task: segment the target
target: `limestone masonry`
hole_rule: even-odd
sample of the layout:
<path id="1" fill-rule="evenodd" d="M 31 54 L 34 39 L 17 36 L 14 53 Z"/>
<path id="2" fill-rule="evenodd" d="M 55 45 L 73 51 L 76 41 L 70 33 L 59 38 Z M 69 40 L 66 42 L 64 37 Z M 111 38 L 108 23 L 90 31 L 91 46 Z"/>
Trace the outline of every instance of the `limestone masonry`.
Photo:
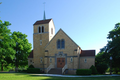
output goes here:
<path id="1" fill-rule="evenodd" d="M 50 73 L 50 71 L 53 72 L 52 69 L 61 69 L 61 73 L 64 74 L 64 73 L 71 74 L 76 74 L 76 69 L 88 69 L 93 65 L 95 65 L 95 50 L 83 50 L 66 34 L 61 28 L 55 35 L 55 27 L 52 19 L 46 19 L 44 20 L 36 21 L 33 25 L 34 32 L 33 35 L 33 49 L 28 58 L 28 65 L 32 65 L 31 64 L 36 68 L 39 68 L 45 72 L 46 73 Z"/>

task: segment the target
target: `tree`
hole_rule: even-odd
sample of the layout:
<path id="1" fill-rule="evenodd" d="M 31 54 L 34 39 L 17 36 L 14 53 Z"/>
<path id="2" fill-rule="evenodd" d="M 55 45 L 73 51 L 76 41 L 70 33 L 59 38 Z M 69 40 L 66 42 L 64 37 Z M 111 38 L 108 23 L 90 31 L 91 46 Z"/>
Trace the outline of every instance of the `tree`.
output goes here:
<path id="1" fill-rule="evenodd" d="M 101 60 L 105 59 L 105 61 L 108 65 L 110 62 L 110 57 L 111 55 L 113 59 L 112 60 L 112 67 L 115 68 L 120 68 L 120 63 L 119 65 L 120 59 L 120 45 L 119 47 L 120 43 L 120 23 L 119 23 L 115 24 L 115 25 L 114 29 L 110 31 L 107 38 L 108 38 L 108 42 L 106 46 L 105 47 L 101 49 L 102 54 L 103 52 L 102 57 L 104 54 L 105 58 L 101 59 Z"/>
<path id="2" fill-rule="evenodd" d="M 3 24 L 1 20 L 0 21 L 0 57 L 1 67 L 1 71 L 3 71 L 3 66 L 7 65 L 7 60 L 6 62 L 7 58 L 13 59 L 13 56 L 11 56 L 15 54 L 15 53 L 14 49 L 10 46 L 14 45 L 14 41 L 15 40 L 11 39 L 11 34 L 10 36 L 11 33 L 9 29 L 8 30 L 8 25 L 9 27 L 10 23 L 5 21 Z"/>
<path id="3" fill-rule="evenodd" d="M 31 44 L 32 43 L 29 43 L 27 39 L 26 40 L 27 35 L 23 34 L 20 32 L 13 32 L 12 35 L 12 39 L 14 39 L 16 44 L 13 48 L 14 48 L 15 51 L 16 49 L 15 59 L 13 60 L 13 64 L 17 64 L 16 65 L 17 69 L 19 66 L 26 66 L 28 61 L 28 59 L 27 59 L 29 55 L 30 51 L 31 53 L 31 47 L 32 49 Z M 16 62 L 17 63 L 15 63 L 15 62 Z"/>

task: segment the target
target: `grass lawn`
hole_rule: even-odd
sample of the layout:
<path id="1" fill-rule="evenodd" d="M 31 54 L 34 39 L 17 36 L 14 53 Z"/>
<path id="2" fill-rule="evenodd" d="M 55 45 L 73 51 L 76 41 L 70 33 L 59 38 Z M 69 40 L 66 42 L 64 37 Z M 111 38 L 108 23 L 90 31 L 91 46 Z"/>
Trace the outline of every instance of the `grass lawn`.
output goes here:
<path id="1" fill-rule="evenodd" d="M 120 76 L 116 77 L 97 77 L 83 78 L 79 77 L 81 78 L 77 77 L 76 79 L 75 77 L 71 78 L 72 77 L 68 78 L 70 77 L 66 78 L 68 77 L 55 77 L 41 76 L 34 76 L 29 74 L 21 73 L 0 73 L 0 80 L 120 80 Z"/>

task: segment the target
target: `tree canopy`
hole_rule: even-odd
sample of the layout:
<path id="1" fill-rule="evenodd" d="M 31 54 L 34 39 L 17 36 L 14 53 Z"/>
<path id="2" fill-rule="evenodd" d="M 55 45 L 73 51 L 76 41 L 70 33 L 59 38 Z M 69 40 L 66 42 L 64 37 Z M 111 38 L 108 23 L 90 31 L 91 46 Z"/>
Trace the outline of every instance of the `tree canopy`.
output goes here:
<path id="1" fill-rule="evenodd" d="M 104 47 L 99 51 L 101 52 L 96 55 L 96 64 L 103 63 L 105 63 L 109 65 L 110 61 L 110 55 L 112 58 L 112 67 L 115 68 L 120 68 L 120 63 L 119 65 L 120 59 L 120 45 L 119 47 L 120 43 L 120 23 L 119 23 L 115 24 L 115 25 L 114 29 L 109 32 L 108 37 L 107 35 L 108 42 L 105 47 Z"/>
<path id="2" fill-rule="evenodd" d="M 7 67 L 9 64 L 15 65 L 15 61 L 17 63 L 17 67 L 19 66 L 23 66 L 27 65 L 27 60 L 28 56 L 31 51 L 31 43 L 29 43 L 27 39 L 27 35 L 23 34 L 20 32 L 14 32 L 12 33 L 8 27 L 8 26 L 12 25 L 8 22 L 6 21 L 3 23 L 0 19 L 0 59 L 1 69 L 3 72 L 3 66 Z"/>
<path id="3" fill-rule="evenodd" d="M 29 43 L 27 39 L 26 40 L 27 35 L 23 34 L 20 32 L 13 32 L 12 34 L 12 38 L 15 40 L 16 46 L 12 47 L 15 48 L 13 49 L 17 51 L 16 52 L 15 56 L 17 63 L 17 67 L 20 66 L 25 66 L 25 64 L 26 64 L 28 60 L 27 59 L 29 55 L 30 51 L 31 53 L 31 47 L 32 49 L 31 44 L 32 43 Z M 15 61 L 14 60 L 14 62 L 15 62 Z"/>
<path id="4" fill-rule="evenodd" d="M 7 58 L 10 58 L 12 61 L 13 57 L 14 53 L 15 55 L 15 51 L 12 47 L 14 44 L 15 46 L 14 42 L 13 38 L 12 40 L 10 33 L 11 35 L 10 29 L 9 31 L 8 27 L 10 24 L 10 23 L 5 21 L 4 24 L 0 19 L 0 58 L 1 66 L 1 70 L 3 70 L 3 65 L 5 65 L 9 62 L 5 60 L 7 60 Z"/>

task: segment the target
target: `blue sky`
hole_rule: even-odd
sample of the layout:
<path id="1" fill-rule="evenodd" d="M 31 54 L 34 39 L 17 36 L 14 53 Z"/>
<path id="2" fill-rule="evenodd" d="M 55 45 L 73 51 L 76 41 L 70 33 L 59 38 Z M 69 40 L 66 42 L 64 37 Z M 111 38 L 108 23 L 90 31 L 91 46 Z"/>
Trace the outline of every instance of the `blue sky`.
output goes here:
<path id="1" fill-rule="evenodd" d="M 104 47 L 107 43 L 107 36 L 109 32 L 109 31 L 113 29 L 116 23 L 120 22 L 120 0 L 0 0 L 2 3 L 0 6 L 0 19 L 3 21 L 8 21 L 13 25 L 9 26 L 9 30 L 10 28 L 12 33 L 14 31 L 19 31 L 29 36 L 27 38 L 32 45 L 33 47 L 33 24 L 38 20 L 42 20 L 43 18 L 44 4 L 43 6 L 44 1 L 46 3 L 45 6 L 46 18 L 48 19 L 52 18 L 54 22 L 55 27 L 56 31 L 55 29 L 56 34 L 57 32 L 60 28 L 68 34 L 83 50 L 94 49 L 96 50 L 96 53 L 98 53 L 100 49 L 100 48 Z"/>

